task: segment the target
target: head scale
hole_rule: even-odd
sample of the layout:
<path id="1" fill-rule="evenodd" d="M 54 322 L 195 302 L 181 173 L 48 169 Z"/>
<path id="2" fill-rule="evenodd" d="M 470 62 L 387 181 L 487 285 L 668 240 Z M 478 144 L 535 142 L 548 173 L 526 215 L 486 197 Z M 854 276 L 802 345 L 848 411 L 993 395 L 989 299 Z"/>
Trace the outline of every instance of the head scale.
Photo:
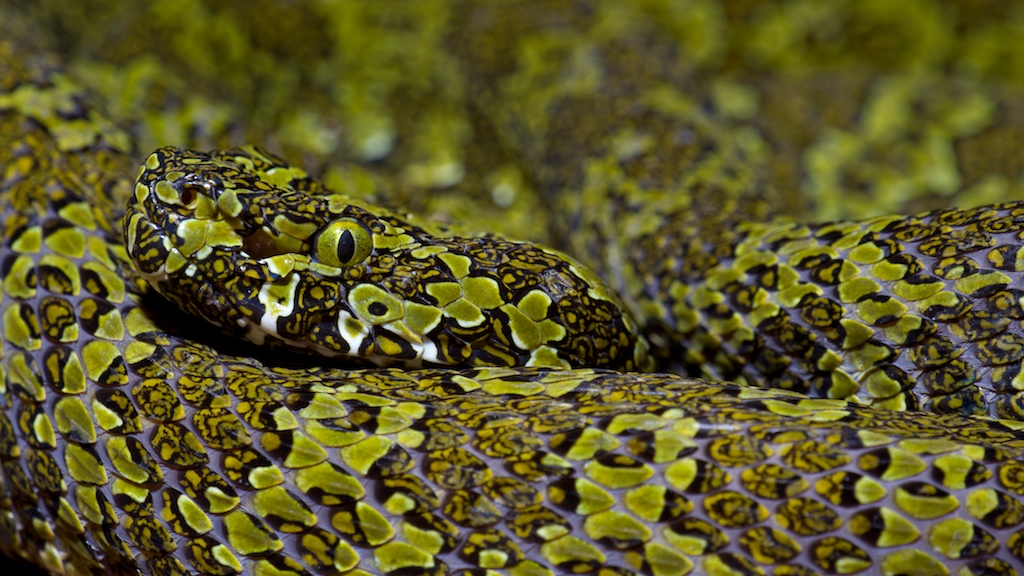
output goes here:
<path id="1" fill-rule="evenodd" d="M 649 368 L 646 347 L 621 304 L 591 272 L 562 254 L 530 244 L 487 237 L 457 237 L 329 190 L 297 169 L 259 149 L 249 148 L 201 153 L 163 147 L 148 158 L 140 173 L 124 222 L 128 252 L 145 278 L 162 294 L 188 312 L 256 344 L 280 346 L 325 356 L 363 358 L 380 365 L 473 365 L 605 366 L 631 370 Z"/>

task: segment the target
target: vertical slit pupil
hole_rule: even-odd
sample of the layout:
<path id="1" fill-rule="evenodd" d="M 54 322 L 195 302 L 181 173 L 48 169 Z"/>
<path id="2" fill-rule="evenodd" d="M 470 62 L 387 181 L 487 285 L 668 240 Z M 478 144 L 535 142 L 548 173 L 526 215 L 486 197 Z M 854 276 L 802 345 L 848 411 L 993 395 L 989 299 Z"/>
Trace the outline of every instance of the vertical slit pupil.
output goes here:
<path id="1" fill-rule="evenodd" d="M 356 247 L 354 236 L 350 230 L 343 230 L 339 237 L 337 247 L 337 254 L 339 261 L 343 264 L 349 264 L 354 256 Z"/>

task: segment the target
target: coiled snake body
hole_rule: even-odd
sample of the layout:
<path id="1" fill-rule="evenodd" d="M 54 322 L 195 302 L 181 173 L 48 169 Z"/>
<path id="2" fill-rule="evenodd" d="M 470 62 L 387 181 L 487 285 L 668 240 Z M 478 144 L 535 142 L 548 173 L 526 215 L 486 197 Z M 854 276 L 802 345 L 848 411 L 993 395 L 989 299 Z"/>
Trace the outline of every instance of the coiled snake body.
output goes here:
<path id="1" fill-rule="evenodd" d="M 748 223 L 762 204 L 725 201 L 712 212 L 636 203 L 644 184 L 627 177 L 660 135 L 680 133 L 673 122 L 626 134 L 605 160 L 588 165 L 577 218 L 625 304 L 584 267 L 551 250 L 487 237 L 464 238 L 325 189 L 304 173 L 255 148 L 202 154 L 165 148 L 148 157 L 133 184 L 131 140 L 105 121 L 58 72 L 8 62 L 0 95 L 2 191 L 2 367 L 0 549 L 57 573 L 349 574 L 504 573 L 793 574 L 829 573 L 1010 574 L 1024 568 L 1024 443 L 1017 392 L 1022 353 L 1019 238 L 1024 205 L 1012 204 L 819 226 Z M 814 394 L 621 371 L 649 367 L 638 327 L 618 310 L 632 308 L 663 365 Z M 168 300 L 260 346 L 224 342 L 169 305 Z M 714 154 L 691 164 L 743 179 Z M 352 369 L 338 365 L 342 355 L 368 357 L 382 368 Z M 293 355 L 295 348 L 333 357 L 323 361 Z M 945 414 L 892 412 L 925 407 Z"/>

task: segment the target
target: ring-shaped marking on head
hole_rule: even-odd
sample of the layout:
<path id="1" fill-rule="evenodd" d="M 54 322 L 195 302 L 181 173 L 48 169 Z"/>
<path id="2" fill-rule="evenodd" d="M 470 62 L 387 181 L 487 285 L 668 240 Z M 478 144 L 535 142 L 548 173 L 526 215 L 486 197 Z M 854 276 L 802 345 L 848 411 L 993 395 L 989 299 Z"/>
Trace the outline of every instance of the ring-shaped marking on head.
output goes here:
<path id="1" fill-rule="evenodd" d="M 354 219 L 344 218 L 329 223 L 318 235 L 315 242 L 315 259 L 323 264 L 338 268 L 351 266 L 360 263 L 368 257 L 373 247 L 373 240 L 371 234 L 364 224 Z"/>

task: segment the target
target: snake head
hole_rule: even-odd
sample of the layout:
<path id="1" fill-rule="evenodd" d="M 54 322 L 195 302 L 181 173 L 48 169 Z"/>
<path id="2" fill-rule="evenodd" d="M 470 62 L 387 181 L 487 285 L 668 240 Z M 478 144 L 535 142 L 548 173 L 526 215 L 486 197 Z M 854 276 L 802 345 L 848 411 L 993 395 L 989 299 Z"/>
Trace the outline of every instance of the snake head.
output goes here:
<path id="1" fill-rule="evenodd" d="M 357 357 L 381 365 L 475 365 L 604 366 L 632 370 L 650 368 L 645 344 L 621 303 L 592 272 L 562 253 L 527 243 L 506 241 L 492 236 L 459 236 L 329 190 L 268 153 L 252 148 L 200 153 L 165 147 L 150 155 L 143 166 L 124 220 L 127 251 L 147 281 L 179 307 L 258 345 L 274 345 L 330 357 Z"/>

